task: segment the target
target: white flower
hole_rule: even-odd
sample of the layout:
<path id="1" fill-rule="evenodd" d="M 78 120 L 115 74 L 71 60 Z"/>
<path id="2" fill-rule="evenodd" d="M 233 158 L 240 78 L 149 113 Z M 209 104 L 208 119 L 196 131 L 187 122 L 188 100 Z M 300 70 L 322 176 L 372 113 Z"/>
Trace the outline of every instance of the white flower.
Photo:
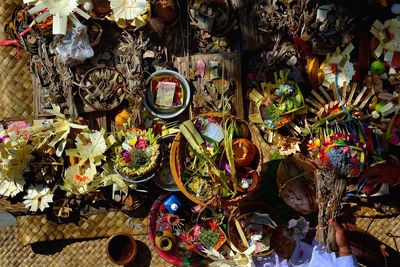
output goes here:
<path id="1" fill-rule="evenodd" d="M 349 85 L 352 79 L 355 74 L 355 70 L 353 65 L 350 61 L 350 54 L 354 47 L 351 43 L 341 52 L 339 48 L 332 54 L 327 55 L 325 62 L 325 65 L 323 69 L 324 75 L 324 79 L 323 86 L 329 87 L 331 83 L 341 88 L 345 84 Z"/>
<path id="2" fill-rule="evenodd" d="M 8 179 L 0 180 L 0 195 L 2 195 L 8 197 L 13 197 L 17 195 L 18 193 L 23 192 L 23 186 L 25 185 L 25 181 L 22 176 L 18 179 L 10 180 Z"/>
<path id="3" fill-rule="evenodd" d="M 114 13 L 114 16 L 116 20 L 121 19 L 131 20 L 135 19 L 139 16 L 147 12 L 149 8 L 149 1 L 147 0 L 110 0 L 110 6 Z"/>
<path id="4" fill-rule="evenodd" d="M 23 198 L 26 199 L 22 202 L 26 205 L 24 206 L 31 209 L 29 210 L 35 212 L 39 209 L 42 211 L 47 208 L 49 207 L 49 203 L 53 202 L 53 195 L 50 191 L 50 189 L 51 188 L 40 185 L 32 186 L 32 185 L 28 188 L 27 192 L 28 194 Z"/>

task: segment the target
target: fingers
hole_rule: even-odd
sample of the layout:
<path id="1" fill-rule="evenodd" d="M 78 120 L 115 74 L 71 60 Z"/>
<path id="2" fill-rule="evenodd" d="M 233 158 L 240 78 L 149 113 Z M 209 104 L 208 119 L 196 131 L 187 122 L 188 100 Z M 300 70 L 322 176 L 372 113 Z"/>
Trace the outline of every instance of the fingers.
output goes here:
<path id="1" fill-rule="evenodd" d="M 338 222 L 334 219 L 330 219 L 329 222 L 330 226 L 334 228 L 335 230 L 335 240 L 339 248 L 339 250 L 349 250 L 347 240 L 345 234 L 345 230 L 342 224 L 336 223 Z"/>
<path id="2" fill-rule="evenodd" d="M 333 227 L 334 228 L 336 229 L 334 230 L 344 230 L 342 226 L 341 225 L 337 223 L 336 219 L 332 218 L 330 219 L 329 220 L 329 225 Z"/>
<path id="3" fill-rule="evenodd" d="M 377 178 L 382 176 L 383 172 L 382 174 L 382 168 L 378 167 L 380 166 L 379 165 L 375 166 L 367 170 L 363 177 L 368 177 L 369 179 L 375 177 Z"/>

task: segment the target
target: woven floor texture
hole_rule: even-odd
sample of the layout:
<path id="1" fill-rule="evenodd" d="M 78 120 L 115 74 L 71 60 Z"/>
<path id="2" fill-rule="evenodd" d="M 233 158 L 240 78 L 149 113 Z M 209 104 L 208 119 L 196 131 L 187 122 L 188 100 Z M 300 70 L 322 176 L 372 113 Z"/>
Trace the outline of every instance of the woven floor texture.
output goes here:
<path id="1" fill-rule="evenodd" d="M 389 218 L 357 218 L 356 223 L 357 226 L 387 245 L 400 252 L 400 216 L 397 217 Z"/>
<path id="2" fill-rule="evenodd" d="M 16 59 L 16 49 L 12 47 L 6 47 L 0 46 L 0 101 L 1 105 L 0 114 L 0 120 L 7 118 L 12 118 L 31 115 L 33 110 L 33 88 L 31 76 L 29 72 L 29 57 L 21 48 L 19 51 L 21 57 L 20 61 Z M 0 0 L 0 40 L 5 40 L 10 38 L 4 33 L 4 27 L 10 18 L 14 9 L 17 4 L 22 2 L 22 0 Z"/>
<path id="3" fill-rule="evenodd" d="M 14 267 L 15 266 L 26 266 L 39 267 L 46 266 L 91 267 L 95 266 L 97 267 L 116 266 L 107 258 L 106 249 L 107 239 L 105 238 L 92 240 L 80 241 L 65 240 L 45 242 L 26 246 L 22 246 L 17 237 L 17 227 L 4 227 L 0 229 L 0 266 Z M 160 258 L 152 248 L 147 235 L 135 235 L 134 237 L 138 242 L 138 255 L 136 261 L 129 266 L 148 267 L 146 266 L 162 267 L 173 266 Z"/>

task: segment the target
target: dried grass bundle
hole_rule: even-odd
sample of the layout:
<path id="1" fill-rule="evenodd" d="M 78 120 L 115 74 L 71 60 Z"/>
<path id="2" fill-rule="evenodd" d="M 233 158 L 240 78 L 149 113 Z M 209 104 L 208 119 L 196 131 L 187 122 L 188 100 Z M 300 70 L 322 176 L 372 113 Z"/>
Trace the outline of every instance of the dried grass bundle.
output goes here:
<path id="1" fill-rule="evenodd" d="M 142 64 L 143 54 L 147 49 L 149 41 L 149 39 L 143 40 L 143 36 L 142 33 L 137 37 L 128 33 L 125 30 L 122 34 L 122 39 L 118 47 L 119 61 L 117 68 L 124 76 L 126 80 L 126 90 L 127 94 L 126 98 L 130 105 L 132 124 L 140 124 L 143 117 L 142 114 L 142 98 L 145 94 L 146 90 Z"/>
<path id="2" fill-rule="evenodd" d="M 317 229 L 316 238 L 319 243 L 326 246 L 327 252 L 337 251 L 337 245 L 335 239 L 335 232 L 334 228 L 329 225 L 328 220 L 336 217 L 340 208 L 340 202 L 346 185 L 346 181 L 344 179 L 340 179 L 337 174 L 331 171 L 319 169 L 316 169 L 315 171 L 317 195 L 317 201 L 319 210 L 318 217 L 319 228 Z"/>
<path id="3" fill-rule="evenodd" d="M 50 54 L 49 49 L 46 43 L 42 42 L 38 50 L 39 54 L 32 57 L 30 62 L 31 66 L 31 72 L 41 81 L 41 94 L 47 94 L 48 101 L 47 105 L 51 103 L 58 104 L 64 112 L 66 109 L 71 118 L 77 118 L 78 114 L 73 95 L 74 95 L 73 89 L 74 79 L 71 69 L 65 65 L 59 57 Z M 51 109 L 51 105 L 46 107 Z M 44 92 L 43 90 L 48 90 L 48 92 Z M 47 103 L 41 103 L 42 106 Z"/>

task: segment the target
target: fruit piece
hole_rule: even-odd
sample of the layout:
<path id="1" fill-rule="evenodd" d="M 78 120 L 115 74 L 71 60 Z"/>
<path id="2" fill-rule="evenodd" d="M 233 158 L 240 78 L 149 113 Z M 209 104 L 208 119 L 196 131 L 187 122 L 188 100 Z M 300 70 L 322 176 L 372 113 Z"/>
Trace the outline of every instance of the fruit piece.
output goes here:
<path id="1" fill-rule="evenodd" d="M 302 96 L 299 92 L 298 95 L 297 93 L 294 99 L 294 102 L 296 107 L 301 107 L 303 105 L 303 101 Z"/>
<path id="2" fill-rule="evenodd" d="M 127 122 L 130 117 L 131 114 L 125 109 L 123 111 L 116 115 L 115 119 L 115 123 L 120 126 L 121 126 L 125 123 Z"/>
<path id="3" fill-rule="evenodd" d="M 370 112 L 374 111 L 376 106 L 378 102 L 378 97 L 376 96 L 374 96 L 371 101 L 368 108 Z"/>
<path id="4" fill-rule="evenodd" d="M 384 63 L 383 63 L 379 60 L 377 60 L 373 62 L 370 67 L 371 72 L 375 73 L 379 75 L 383 74 L 385 71 L 385 67 Z"/>
<path id="5" fill-rule="evenodd" d="M 375 110 L 377 113 L 380 113 L 382 108 L 387 104 L 383 102 L 379 102 L 377 105 L 376 103 Z"/>
<path id="6" fill-rule="evenodd" d="M 287 102 L 287 111 L 291 111 L 292 110 L 294 106 L 294 101 L 293 103 L 292 99 L 288 99 Z"/>
<path id="7" fill-rule="evenodd" d="M 233 141 L 233 145 L 232 147 L 234 155 L 235 166 L 238 167 L 244 167 L 250 165 L 253 161 L 256 155 L 256 148 L 254 144 L 249 140 L 244 138 L 240 138 Z"/>

